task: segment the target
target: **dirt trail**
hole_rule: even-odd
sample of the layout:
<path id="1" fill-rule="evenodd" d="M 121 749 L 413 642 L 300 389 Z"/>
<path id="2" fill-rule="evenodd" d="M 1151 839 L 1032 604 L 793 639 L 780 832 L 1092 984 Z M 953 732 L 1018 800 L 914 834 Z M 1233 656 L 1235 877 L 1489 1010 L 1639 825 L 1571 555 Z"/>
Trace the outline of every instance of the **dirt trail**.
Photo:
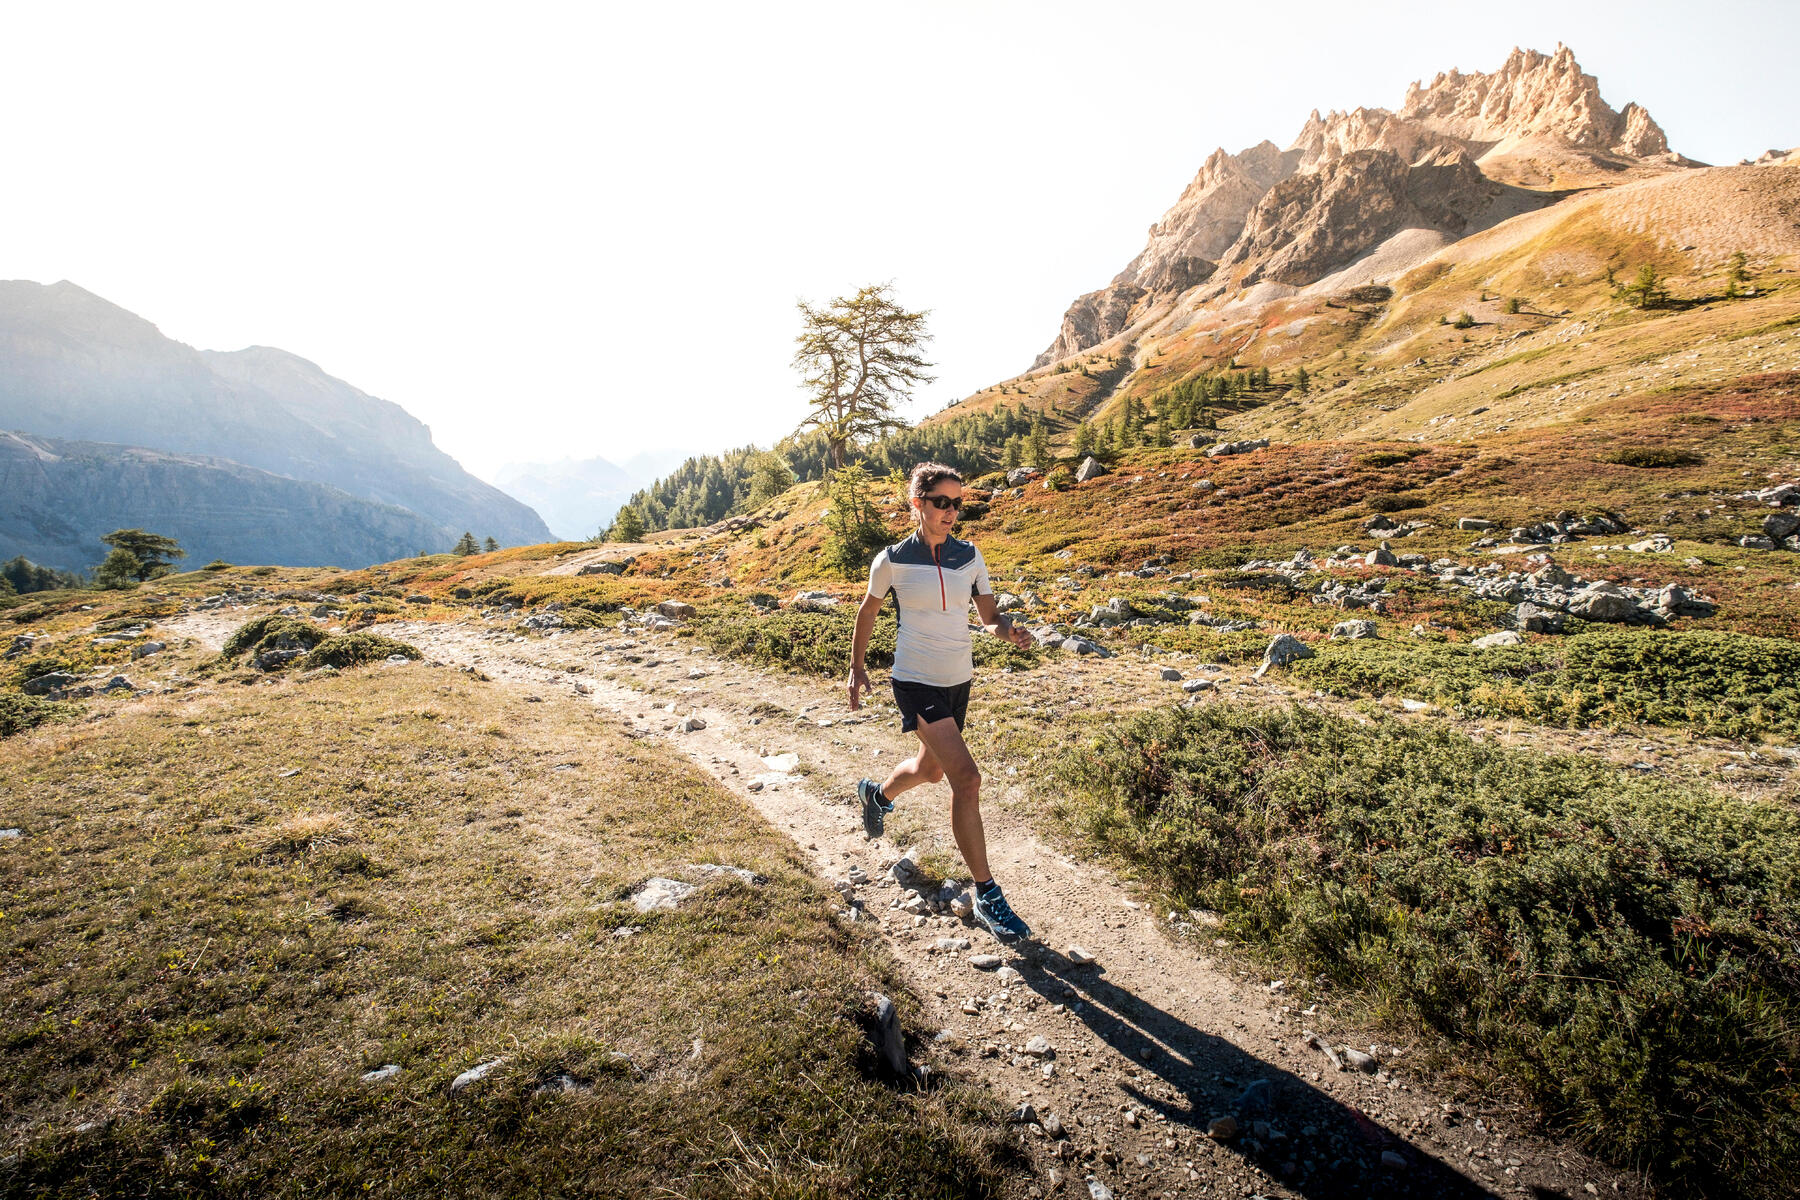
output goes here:
<path id="1" fill-rule="evenodd" d="M 1302 1037 L 1309 1027 L 1336 1044 L 1370 1045 L 1323 1010 L 1304 1011 L 1268 980 L 1219 962 L 1207 931 L 1160 917 L 1102 868 L 1066 856 L 1039 839 L 1028 822 L 1033 783 L 990 765 L 983 806 L 991 860 L 1016 909 L 1033 924 L 1039 943 L 1015 951 L 951 916 L 914 916 L 889 906 L 907 893 L 883 879 L 900 851 L 886 839 L 867 841 L 848 796 L 857 776 L 880 776 L 917 745 L 887 704 L 851 715 L 839 689 L 798 677 L 763 673 L 663 635 L 596 630 L 520 639 L 508 623 L 395 623 L 376 628 L 411 642 L 439 661 L 476 667 L 497 681 L 543 693 L 565 688 L 622 717 L 641 736 L 664 737 L 794 838 L 833 886 L 859 867 L 870 882 L 855 889 L 862 924 L 881 935 L 909 978 L 955 1069 L 975 1075 L 1008 1107 L 1030 1104 L 1051 1136 L 1022 1125 L 1020 1135 L 1039 1172 L 1033 1194 L 1112 1196 L 1526 1196 L 1641 1195 L 1635 1180 L 1528 1131 L 1529 1119 L 1505 1105 L 1449 1098 L 1415 1075 L 1395 1047 L 1380 1047 L 1378 1073 L 1338 1070 Z M 904 795 L 891 827 L 926 844 L 950 845 L 947 790 L 939 784 Z M 242 613 L 185 615 L 162 624 L 216 646 L 246 617 Z M 1243 1124 L 1238 1138 L 1216 1141 L 1206 1136 L 1211 1119 L 1229 1114 Z M 799 772 L 777 772 L 763 758 L 797 753 Z M 1005 960 L 1001 971 L 976 969 L 969 956 L 987 952 Z M 1027 1041 L 1041 1035 L 1052 1049 L 1047 1059 L 1026 1052 Z M 1080 945 L 1098 961 L 1078 967 L 1067 953 Z M 940 949 L 939 940 L 967 938 L 969 949 Z M 683 733 L 682 718 L 703 718 L 705 728 Z"/>

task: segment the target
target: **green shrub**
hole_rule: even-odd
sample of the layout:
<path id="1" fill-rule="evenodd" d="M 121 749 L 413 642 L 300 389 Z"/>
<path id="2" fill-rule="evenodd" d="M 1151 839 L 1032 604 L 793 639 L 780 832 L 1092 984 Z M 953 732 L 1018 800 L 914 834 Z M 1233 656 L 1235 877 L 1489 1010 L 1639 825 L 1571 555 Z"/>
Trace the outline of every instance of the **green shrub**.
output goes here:
<path id="1" fill-rule="evenodd" d="M 1452 327 L 1458 329 L 1465 329 L 1472 328 L 1476 323 L 1474 319 L 1467 311 L 1461 312 L 1450 324 Z"/>
<path id="2" fill-rule="evenodd" d="M 200 569 L 204 571 L 209 571 L 213 572 L 230 569 L 233 565 L 221 559 L 215 559 L 210 562 Z"/>
<path id="3" fill-rule="evenodd" d="M 1780 805 L 1740 801 L 1697 789 L 1627 777 L 1603 765 L 1507 749 L 1439 727 L 1383 720 L 1370 725 L 1298 707 L 1280 711 L 1218 704 L 1125 717 L 1062 760 L 1067 812 L 1083 830 L 1186 903 L 1220 910 L 1227 931 L 1326 985 L 1353 989 L 1441 1036 L 1444 1048 L 1511 1076 L 1550 1119 L 1612 1159 L 1644 1167 L 1668 1194 L 1793 1195 L 1800 1184 L 1800 1086 L 1791 1073 L 1800 1042 L 1800 816 Z"/>
<path id="4" fill-rule="evenodd" d="M 416 647 L 398 640 L 365 632 L 352 632 L 329 636 L 319 643 L 297 663 L 303 670 L 329 667 L 344 669 L 382 661 L 396 654 L 411 660 L 421 660 L 422 654 Z"/>
<path id="5" fill-rule="evenodd" d="M 1317 656 L 1289 667 L 1296 677 L 1337 694 L 1374 696 L 1397 694 L 1438 702 L 1471 715 L 1520 717 L 1547 724 L 1576 727 L 1641 722 L 1687 728 L 1730 737 L 1800 734 L 1800 643 L 1709 629 L 1685 632 L 1603 629 L 1555 640 L 1482 650 L 1463 644 L 1428 644 L 1364 641 L 1328 643 L 1315 647 Z"/>
<path id="6" fill-rule="evenodd" d="M 1354 457 L 1353 461 L 1356 465 L 1373 468 L 1382 468 L 1406 463 L 1424 451 L 1414 449 L 1412 450 L 1388 450 L 1372 451 L 1360 454 Z"/>
<path id="7" fill-rule="evenodd" d="M 1060 465 L 1049 471 L 1045 481 L 1050 490 L 1057 492 L 1067 491 L 1075 483 L 1073 474 L 1066 465 Z"/>
<path id="8" fill-rule="evenodd" d="M 47 722 L 72 719 L 83 711 L 79 705 L 63 702 L 54 702 L 44 698 L 0 691 L 0 737 L 9 737 Z"/>
<path id="9" fill-rule="evenodd" d="M 1650 469 L 1663 469 L 1699 465 L 1703 460 L 1695 454 L 1665 448 L 1645 447 L 1627 447 L 1601 456 L 1600 461 L 1615 464 Z"/>
<path id="10" fill-rule="evenodd" d="M 277 614 L 270 614 L 250 621 L 239 627 L 224 643 L 220 654 L 227 658 L 236 658 L 248 653 L 256 654 L 275 649 L 311 649 L 328 636 L 320 626 L 302 618 Z"/>

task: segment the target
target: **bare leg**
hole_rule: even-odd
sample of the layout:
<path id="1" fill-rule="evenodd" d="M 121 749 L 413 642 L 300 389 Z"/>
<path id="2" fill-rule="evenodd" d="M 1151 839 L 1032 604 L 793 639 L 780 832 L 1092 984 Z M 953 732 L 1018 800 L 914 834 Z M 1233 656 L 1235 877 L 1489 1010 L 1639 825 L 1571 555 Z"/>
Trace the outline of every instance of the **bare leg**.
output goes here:
<path id="1" fill-rule="evenodd" d="M 980 773 L 953 718 L 945 718 L 919 727 L 917 735 L 952 787 L 952 831 L 959 849 L 975 881 L 986 881 L 992 878 L 986 854 L 985 835 L 979 808 Z"/>
<path id="2" fill-rule="evenodd" d="M 944 779 L 944 772 L 929 748 L 922 744 L 918 754 L 899 763 L 882 786 L 882 794 L 891 802 L 900 794 L 922 784 L 934 783 Z"/>

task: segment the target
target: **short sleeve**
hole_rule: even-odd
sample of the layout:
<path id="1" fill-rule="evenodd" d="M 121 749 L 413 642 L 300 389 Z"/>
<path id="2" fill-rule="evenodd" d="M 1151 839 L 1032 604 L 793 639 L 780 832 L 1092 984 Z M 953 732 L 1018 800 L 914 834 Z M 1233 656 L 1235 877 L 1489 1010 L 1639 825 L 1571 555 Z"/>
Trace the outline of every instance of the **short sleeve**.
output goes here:
<path id="1" fill-rule="evenodd" d="M 892 573 L 888 551 L 885 547 L 876 556 L 871 564 L 867 595 L 884 599 L 892 588 Z"/>
<path id="2" fill-rule="evenodd" d="M 977 548 L 975 552 L 972 586 L 972 595 L 992 595 L 993 591 L 985 561 Z"/>

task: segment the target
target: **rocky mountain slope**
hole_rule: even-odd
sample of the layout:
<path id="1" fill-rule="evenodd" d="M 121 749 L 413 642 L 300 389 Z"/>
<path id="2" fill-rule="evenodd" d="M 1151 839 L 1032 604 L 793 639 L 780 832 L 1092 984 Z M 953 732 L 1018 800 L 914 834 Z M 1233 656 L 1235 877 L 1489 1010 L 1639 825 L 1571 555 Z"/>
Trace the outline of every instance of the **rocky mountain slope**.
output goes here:
<path id="1" fill-rule="evenodd" d="M 1441 246 L 1558 199 L 1575 189 L 1622 182 L 1693 165 L 1670 151 L 1660 126 L 1635 102 L 1615 111 L 1601 96 L 1595 77 L 1582 72 L 1571 51 L 1561 46 L 1551 55 L 1516 49 L 1494 73 L 1443 72 L 1428 85 L 1413 84 L 1397 112 L 1374 107 L 1312 115 L 1285 151 L 1266 141 L 1234 155 L 1215 150 L 1173 207 L 1150 230 L 1145 249 L 1106 287 L 1074 301 L 1053 344 L 1034 362 L 1034 369 L 1048 366 L 1116 337 L 1160 304 L 1198 287 L 1209 300 L 1264 280 L 1293 287 L 1310 285 L 1400 237 L 1414 262 Z"/>
<path id="2" fill-rule="evenodd" d="M 38 563 L 68 570 L 89 569 L 106 555 L 100 536 L 120 527 L 146 527 L 179 539 L 194 566 L 214 560 L 281 564 L 358 566 L 447 548 L 456 533 L 406 508 L 376 503 L 323 484 L 284 477 L 219 458 L 100 443 L 0 432 L 0 547 Z"/>
<path id="3" fill-rule="evenodd" d="M 527 506 L 470 475 L 432 443 L 429 430 L 398 405 L 370 396 L 286 351 L 259 346 L 229 353 L 203 352 L 166 338 L 149 322 L 73 284 L 0 281 L 0 427 L 48 437 L 149 447 L 172 454 L 220 457 L 265 472 L 330 486 L 379 505 L 401 505 L 419 515 L 421 526 L 494 537 L 505 544 L 540 542 L 551 536 L 543 521 Z M 280 562 L 274 547 L 253 557 Z"/>

